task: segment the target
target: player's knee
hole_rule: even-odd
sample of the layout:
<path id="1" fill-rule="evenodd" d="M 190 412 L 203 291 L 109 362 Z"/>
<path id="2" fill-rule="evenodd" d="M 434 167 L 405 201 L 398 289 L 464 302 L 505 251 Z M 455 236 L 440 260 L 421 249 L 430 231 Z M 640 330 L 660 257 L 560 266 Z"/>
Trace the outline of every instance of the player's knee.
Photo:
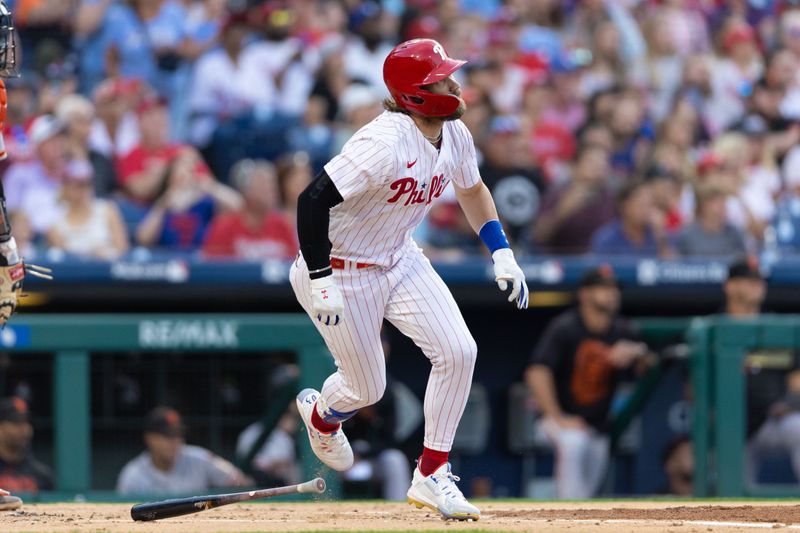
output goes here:
<path id="1" fill-rule="evenodd" d="M 375 383 L 374 389 L 371 388 L 368 396 L 369 404 L 370 405 L 374 404 L 381 400 L 385 392 L 386 388 L 385 376 L 382 381 Z"/>
<path id="2" fill-rule="evenodd" d="M 452 348 L 455 350 L 455 358 L 456 364 L 463 368 L 473 368 L 477 359 L 477 345 L 471 335 L 467 335 L 466 337 L 462 338 L 458 344 Z"/>
<path id="3" fill-rule="evenodd" d="M 789 436 L 789 440 L 793 442 L 795 446 L 800 446 L 800 413 L 792 412 L 794 413 L 788 413 L 781 422 L 784 432 Z"/>
<path id="4" fill-rule="evenodd" d="M 581 456 L 587 452 L 590 444 L 590 434 L 584 430 L 572 429 L 560 431 L 558 437 L 558 444 L 557 448 L 559 453 L 565 456 L 572 457 Z"/>

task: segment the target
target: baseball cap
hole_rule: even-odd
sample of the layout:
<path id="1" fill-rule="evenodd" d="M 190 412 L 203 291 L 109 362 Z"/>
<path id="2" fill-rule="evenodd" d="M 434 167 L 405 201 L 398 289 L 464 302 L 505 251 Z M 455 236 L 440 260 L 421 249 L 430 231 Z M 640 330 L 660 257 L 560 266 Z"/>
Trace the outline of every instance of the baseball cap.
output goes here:
<path id="1" fill-rule="evenodd" d="M 744 23 L 732 25 L 723 35 L 721 45 L 723 49 L 726 53 L 730 52 L 733 47 L 743 43 L 756 43 L 756 36 L 755 32 L 751 26 Z"/>
<path id="2" fill-rule="evenodd" d="M 29 138 L 32 145 L 36 146 L 56 136 L 64 131 L 64 123 L 54 116 L 49 114 L 38 116 L 32 123 L 29 130 Z"/>
<path id="3" fill-rule="evenodd" d="M 730 265 L 728 271 L 728 279 L 750 279 L 763 280 L 764 278 L 759 268 L 758 262 L 756 258 L 752 256 L 738 260 Z"/>
<path id="4" fill-rule="evenodd" d="M 579 282 L 579 288 L 593 287 L 598 286 L 614 287 L 619 288 L 620 284 L 615 275 L 612 267 L 607 264 L 603 264 L 584 272 Z"/>
<path id="5" fill-rule="evenodd" d="M 29 422 L 29 414 L 27 402 L 20 397 L 14 396 L 0 400 L 0 422 L 8 421 L 13 422 Z"/>
<path id="6" fill-rule="evenodd" d="M 381 15 L 382 11 L 381 5 L 377 2 L 373 0 L 364 0 L 355 7 L 349 14 L 348 26 L 350 30 L 355 32 L 368 20 L 375 19 Z"/>
<path id="7" fill-rule="evenodd" d="M 175 409 L 164 406 L 159 406 L 152 410 L 146 417 L 144 428 L 144 433 L 155 433 L 170 437 L 182 437 L 186 431 L 180 415 Z"/>
<path id="8" fill-rule="evenodd" d="M 723 158 L 710 150 L 701 155 L 697 163 L 697 173 L 701 175 L 705 174 L 711 170 L 722 168 L 724 162 Z"/>
<path id="9" fill-rule="evenodd" d="M 93 99 L 96 103 L 112 101 L 117 98 L 129 96 L 137 94 L 143 89 L 143 82 L 137 78 L 108 78 L 100 83 L 95 89 L 93 93 Z"/>
<path id="10" fill-rule="evenodd" d="M 590 50 L 581 48 L 567 50 L 561 50 L 554 54 L 550 58 L 549 65 L 551 73 L 556 74 L 564 74 L 573 72 L 591 63 L 592 56 Z"/>
<path id="11" fill-rule="evenodd" d="M 235 11 L 229 11 L 225 17 L 222 26 L 222 32 L 225 32 L 234 27 L 239 26 L 245 26 L 249 25 L 249 21 L 248 12 L 244 11 L 237 10 Z"/>

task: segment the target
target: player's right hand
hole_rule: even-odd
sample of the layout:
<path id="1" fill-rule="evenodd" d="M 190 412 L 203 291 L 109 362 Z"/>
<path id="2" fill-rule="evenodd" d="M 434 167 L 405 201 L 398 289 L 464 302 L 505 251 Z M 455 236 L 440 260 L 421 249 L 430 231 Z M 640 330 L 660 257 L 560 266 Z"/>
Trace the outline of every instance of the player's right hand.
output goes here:
<path id="1" fill-rule="evenodd" d="M 333 275 L 329 275 L 321 278 L 310 280 L 311 289 L 312 307 L 318 321 L 325 325 L 329 325 L 333 326 L 338 325 L 343 317 L 343 298 L 339 288 L 335 283 Z"/>

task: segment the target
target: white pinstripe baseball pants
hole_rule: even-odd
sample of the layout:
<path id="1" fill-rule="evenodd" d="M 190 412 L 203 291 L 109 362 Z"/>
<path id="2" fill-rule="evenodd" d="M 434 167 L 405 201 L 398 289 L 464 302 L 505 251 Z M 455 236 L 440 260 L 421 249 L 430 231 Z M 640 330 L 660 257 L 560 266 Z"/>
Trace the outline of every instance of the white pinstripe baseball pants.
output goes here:
<path id="1" fill-rule="evenodd" d="M 464 410 L 471 384 L 477 352 L 477 347 L 449 290 L 417 246 L 411 246 L 399 262 L 392 268 L 337 269 L 332 272 L 344 298 L 344 321 L 335 327 L 321 325 L 311 311 L 308 271 L 305 261 L 300 256 L 291 267 L 290 280 L 296 296 L 322 335 L 336 362 L 337 372 L 328 377 L 321 390 L 321 396 L 329 408 L 343 413 L 376 403 L 383 395 L 386 384 L 386 367 L 380 336 L 380 329 L 385 318 L 416 343 L 432 363 L 424 400 L 425 432 L 424 445 L 433 450 L 450 451 L 458 424 Z"/>

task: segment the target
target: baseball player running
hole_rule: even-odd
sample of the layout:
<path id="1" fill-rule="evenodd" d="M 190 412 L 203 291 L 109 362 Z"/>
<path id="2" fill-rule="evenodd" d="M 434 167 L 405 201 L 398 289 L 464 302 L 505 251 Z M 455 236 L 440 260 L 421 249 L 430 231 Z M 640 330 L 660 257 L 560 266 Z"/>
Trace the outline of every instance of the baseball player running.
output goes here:
<path id="1" fill-rule="evenodd" d="M 501 291 L 511 287 L 509 298 L 521 309 L 527 308 L 529 291 L 499 222 L 492 197 L 479 176 L 472 136 L 460 119 L 466 108 L 452 74 L 466 62 L 449 58 L 440 43 L 429 39 L 415 39 L 396 46 L 385 60 L 383 74 L 391 97 L 384 101 L 385 112 L 358 131 L 298 198 L 298 229 L 301 251 L 289 274 L 297 299 L 316 324 L 335 360 L 337 371 L 326 379 L 320 391 L 305 388 L 296 398 L 314 452 L 325 465 L 342 472 L 353 464 L 353 452 L 340 424 L 360 408 L 376 403 L 383 395 L 387 376 L 379 331 L 385 318 L 416 343 L 432 363 L 424 401 L 425 430 L 424 447 L 407 494 L 409 503 L 434 509 L 448 519 L 479 519 L 480 511 L 467 501 L 455 483 L 460 479 L 451 473 L 448 455 L 470 389 L 477 347 L 449 290 L 410 236 L 451 181 L 466 218 L 492 253 L 495 277 Z"/>

